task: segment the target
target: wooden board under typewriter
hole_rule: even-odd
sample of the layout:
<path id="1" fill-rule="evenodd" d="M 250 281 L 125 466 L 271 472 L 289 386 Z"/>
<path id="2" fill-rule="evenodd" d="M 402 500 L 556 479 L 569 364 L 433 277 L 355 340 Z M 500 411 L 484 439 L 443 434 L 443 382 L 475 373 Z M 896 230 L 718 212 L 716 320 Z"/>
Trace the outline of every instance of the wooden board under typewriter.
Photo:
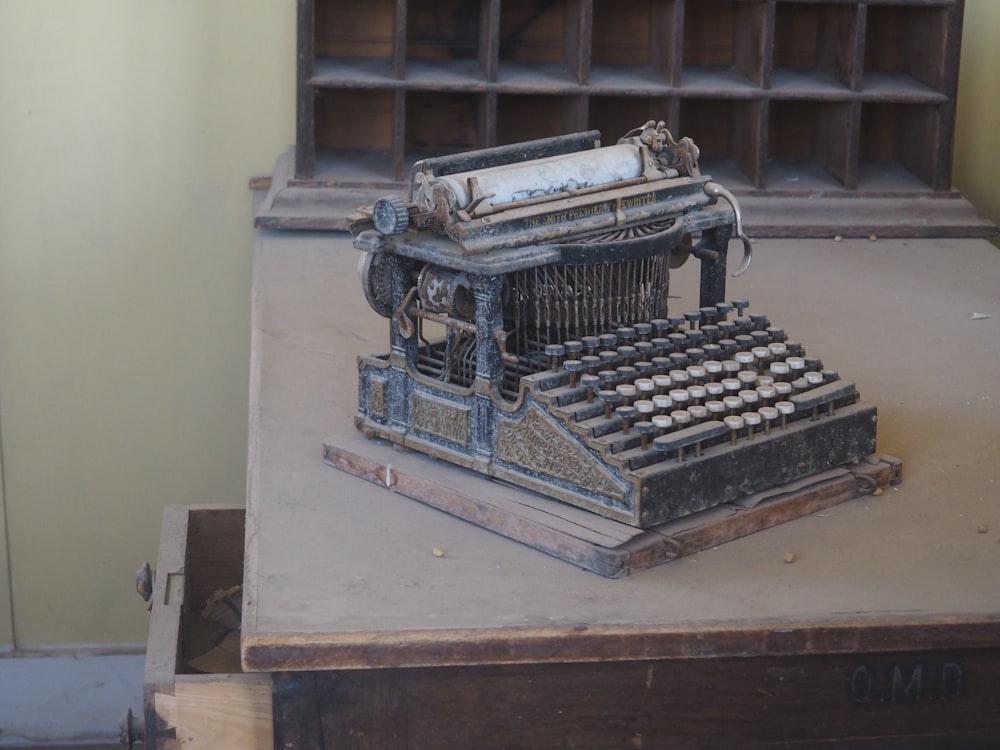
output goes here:
<path id="1" fill-rule="evenodd" d="M 435 471 L 436 461 L 422 454 L 403 452 L 383 441 L 367 441 L 367 447 L 357 440 L 336 436 L 324 441 L 324 460 L 331 465 L 390 490 L 439 509 L 538 550 L 601 575 L 614 578 L 656 566 L 832 506 L 900 482 L 902 462 L 889 456 L 872 456 L 854 466 L 826 471 L 732 503 L 727 503 L 645 530 L 632 527 L 516 487 L 500 494 L 491 490 L 498 485 L 483 480 L 482 491 L 473 493 L 468 484 L 455 481 L 453 473 Z"/>

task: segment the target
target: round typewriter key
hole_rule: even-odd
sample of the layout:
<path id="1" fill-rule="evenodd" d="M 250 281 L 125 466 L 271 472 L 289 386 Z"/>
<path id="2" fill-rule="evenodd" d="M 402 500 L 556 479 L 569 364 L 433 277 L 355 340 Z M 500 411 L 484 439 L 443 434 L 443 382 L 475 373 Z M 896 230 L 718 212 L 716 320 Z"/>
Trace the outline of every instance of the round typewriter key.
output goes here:
<path id="1" fill-rule="evenodd" d="M 648 361 L 641 360 L 634 363 L 635 371 L 642 377 L 649 378 L 653 374 L 655 369 L 653 364 Z"/>
<path id="2" fill-rule="evenodd" d="M 708 396 L 717 397 L 725 393 L 725 388 L 721 382 L 716 381 L 712 381 L 705 384 L 706 389 Z"/>
<path id="3" fill-rule="evenodd" d="M 621 382 L 631 382 L 635 380 L 637 376 L 637 371 L 633 366 L 627 365 L 623 365 L 616 368 L 616 372 Z"/>
<path id="4" fill-rule="evenodd" d="M 630 432 L 631 424 L 635 417 L 636 411 L 634 407 L 630 405 L 623 405 L 616 408 L 615 411 L 616 415 L 622 420 L 622 430 L 623 434 L 628 435 Z"/>
<path id="5" fill-rule="evenodd" d="M 777 409 L 772 406 L 762 406 L 757 410 L 765 422 L 765 434 L 770 435 L 772 423 L 779 418 L 779 413 Z"/>
<path id="6" fill-rule="evenodd" d="M 781 342 L 773 342 L 767 345 L 772 358 L 781 358 L 787 354 L 787 346 Z"/>
<path id="7" fill-rule="evenodd" d="M 673 422 L 671 416 L 662 414 L 655 416 L 650 420 L 657 431 L 664 432 L 672 428 Z"/>
<path id="8" fill-rule="evenodd" d="M 701 347 L 705 354 L 705 361 L 709 360 L 720 361 L 726 357 L 721 347 L 716 343 L 707 343 Z"/>
<path id="9" fill-rule="evenodd" d="M 803 376 L 792 381 L 792 385 L 794 393 L 801 393 L 809 389 L 809 383 Z"/>
<path id="10" fill-rule="evenodd" d="M 770 341 L 770 335 L 764 330 L 757 329 L 750 332 L 750 335 L 757 346 L 766 346 Z"/>
<path id="11" fill-rule="evenodd" d="M 746 334 L 753 328 L 753 325 L 749 318 L 745 316 L 740 316 L 732 320 L 735 326 L 735 330 L 739 333 Z"/>
<path id="12" fill-rule="evenodd" d="M 739 391 L 738 396 L 744 404 L 748 405 L 755 404 L 759 401 L 759 396 L 756 390 L 750 390 L 748 389 Z"/>
<path id="13" fill-rule="evenodd" d="M 725 356 L 729 357 L 740 348 L 734 338 L 719 339 L 718 344 Z"/>
<path id="14" fill-rule="evenodd" d="M 737 373 L 737 378 L 743 387 L 747 387 L 754 386 L 758 376 L 757 372 L 753 370 L 742 370 Z"/>
<path id="15" fill-rule="evenodd" d="M 702 330 L 698 329 L 699 330 L 691 330 L 686 333 L 687 343 L 685 348 L 697 347 L 706 342 L 706 336 Z"/>
<path id="16" fill-rule="evenodd" d="M 755 384 L 757 387 L 764 386 L 773 386 L 774 382 L 774 378 L 768 375 L 761 375 L 756 378 Z"/>
<path id="17" fill-rule="evenodd" d="M 703 383 L 706 379 L 707 375 L 707 371 L 704 365 L 695 364 L 689 366 L 687 369 L 688 374 L 693 381 L 697 383 Z"/>
<path id="18" fill-rule="evenodd" d="M 637 360 L 638 356 L 638 353 L 635 347 L 630 345 L 622 345 L 617 348 L 617 353 L 622 360 L 629 364 Z"/>
<path id="19" fill-rule="evenodd" d="M 794 377 L 798 377 L 801 372 L 805 370 L 806 364 L 804 358 L 797 356 L 788 356 L 785 361 L 792 373 Z"/>
<path id="20" fill-rule="evenodd" d="M 657 356 L 652 359 L 652 363 L 655 371 L 660 374 L 665 373 L 670 369 L 671 365 L 669 358 L 661 356 Z"/>
<path id="21" fill-rule="evenodd" d="M 705 407 L 711 415 L 716 418 L 725 413 L 728 409 L 722 400 L 710 400 L 705 403 Z"/>
<path id="22" fill-rule="evenodd" d="M 681 328 L 685 322 L 685 318 L 682 316 L 673 315 L 673 316 L 668 315 L 667 319 L 672 329 L 677 330 Z"/>
<path id="23" fill-rule="evenodd" d="M 734 359 L 727 359 L 722 362 L 723 373 L 724 377 L 732 377 L 743 368 L 741 367 L 739 362 Z"/>
<path id="24" fill-rule="evenodd" d="M 757 384 L 756 391 L 760 399 L 765 405 L 769 404 L 775 398 L 776 394 L 775 388 L 771 385 L 763 385 Z"/>
<path id="25" fill-rule="evenodd" d="M 839 380 L 839 373 L 835 370 L 829 369 L 825 369 L 821 371 L 825 382 L 834 382 Z"/>
<path id="26" fill-rule="evenodd" d="M 721 381 L 725 391 L 729 393 L 735 393 L 742 389 L 742 384 L 738 378 L 725 378 Z"/>
<path id="27" fill-rule="evenodd" d="M 690 397 L 686 389 L 673 389 L 668 394 L 674 406 L 683 407 L 689 402 Z"/>
<path id="28" fill-rule="evenodd" d="M 580 360 L 588 373 L 597 375 L 596 374 L 600 367 L 601 361 L 599 357 L 591 354 L 581 356 Z"/>
<path id="29" fill-rule="evenodd" d="M 823 364 L 821 359 L 813 357 L 806 357 L 804 358 L 807 371 L 808 370 L 820 371 L 825 368 L 823 368 Z"/>
<path id="30" fill-rule="evenodd" d="M 600 390 L 600 381 L 597 375 L 591 374 L 585 374 L 580 377 L 580 385 L 586 389 L 586 397 L 588 403 L 593 403 L 595 392 Z"/>
<path id="31" fill-rule="evenodd" d="M 616 335 L 611 333 L 605 333 L 598 336 L 602 349 L 611 350 L 617 347 L 618 340 Z"/>
<path id="32" fill-rule="evenodd" d="M 563 345 L 567 356 L 574 358 L 578 358 L 583 353 L 584 347 L 582 341 L 576 340 L 563 341 Z"/>
<path id="33" fill-rule="evenodd" d="M 765 329 L 772 342 L 783 342 L 786 338 L 784 330 L 779 327 L 772 326 Z"/>
<path id="34" fill-rule="evenodd" d="M 721 332 L 717 324 L 706 324 L 701 327 L 701 331 L 709 342 L 714 342 L 721 338 Z"/>
<path id="35" fill-rule="evenodd" d="M 649 447 L 649 443 L 650 435 L 654 432 L 654 427 L 651 421 L 642 420 L 635 423 L 634 426 L 635 431 L 641 436 L 641 441 L 640 448 L 646 451 Z"/>
<path id="36" fill-rule="evenodd" d="M 645 419 L 653 415 L 656 409 L 655 405 L 652 400 L 644 399 L 640 399 L 635 401 L 633 405 L 638 413 Z"/>
<path id="37" fill-rule="evenodd" d="M 748 334 L 737 334 L 734 338 L 741 352 L 742 351 L 749 351 L 756 343 L 753 338 L 753 337 Z"/>
<path id="38" fill-rule="evenodd" d="M 673 384 L 684 384 L 690 381 L 690 377 L 686 369 L 673 369 L 668 373 Z"/>
<path id="39" fill-rule="evenodd" d="M 761 423 L 762 419 L 761 415 L 757 412 L 753 411 L 747 411 L 742 414 L 743 420 L 747 427 L 748 435 L 748 439 L 753 439 L 755 427 Z"/>
<path id="40" fill-rule="evenodd" d="M 607 367 L 613 366 L 620 360 L 617 351 L 609 350 L 601 350 L 598 354 L 603 367 Z"/>
<path id="41" fill-rule="evenodd" d="M 744 427 L 744 421 L 742 417 L 738 415 L 729 415 L 723 418 L 726 426 L 730 431 L 730 438 L 731 444 L 735 445 L 737 441 L 739 431 Z"/>
<path id="42" fill-rule="evenodd" d="M 775 404 L 775 408 L 781 416 L 781 423 L 782 429 L 785 429 L 787 425 L 788 417 L 794 414 L 795 410 L 795 406 L 792 402 L 786 401 L 780 401 Z"/>
<path id="43" fill-rule="evenodd" d="M 554 370 L 558 370 L 560 366 L 560 362 L 565 353 L 565 347 L 561 344 L 549 344 L 545 346 L 545 354 L 549 357 L 550 369 Z"/>
<path id="44" fill-rule="evenodd" d="M 739 298 L 731 301 L 732 308 L 736 309 L 738 315 L 742 316 L 744 312 L 749 306 L 749 300 L 744 298 Z"/>
<path id="45" fill-rule="evenodd" d="M 658 357 L 665 357 L 672 349 L 672 344 L 668 338 L 659 337 L 654 339 L 650 342 L 654 348 Z"/>
<path id="46" fill-rule="evenodd" d="M 723 398 L 723 403 L 727 410 L 732 414 L 734 414 L 743 408 L 743 401 L 739 396 L 733 395 L 728 395 Z"/>
<path id="47" fill-rule="evenodd" d="M 609 420 L 612 416 L 612 409 L 617 403 L 619 396 L 615 390 L 603 389 L 597 392 L 598 397 L 605 407 L 605 418 Z"/>
<path id="48" fill-rule="evenodd" d="M 701 312 L 697 310 L 684 311 L 683 316 L 688 323 L 690 328 L 693 329 L 699 325 L 701 320 Z"/>
<path id="49" fill-rule="evenodd" d="M 777 381 L 773 384 L 777 396 L 782 397 L 792 394 L 794 390 L 790 383 L 782 381 Z"/>
<path id="50" fill-rule="evenodd" d="M 670 343 L 673 350 L 675 351 L 679 351 L 686 347 L 688 339 L 684 333 L 675 332 L 668 335 L 667 338 Z"/>
<path id="51" fill-rule="evenodd" d="M 705 361 L 702 363 L 706 371 L 707 377 L 712 380 L 717 380 L 723 371 L 722 361 L 710 359 Z"/>
<path id="52" fill-rule="evenodd" d="M 583 336 L 580 340 L 584 347 L 585 351 L 589 354 L 596 354 L 600 344 L 599 338 L 596 336 Z"/>
<path id="53" fill-rule="evenodd" d="M 699 309 L 702 321 L 710 324 L 714 323 L 719 317 L 719 312 L 716 306 L 712 305 L 713 306 L 704 306 Z"/>
<path id="54" fill-rule="evenodd" d="M 620 342 L 629 343 L 635 339 L 635 329 L 631 327 L 623 326 L 616 329 L 616 333 Z"/>
<path id="55" fill-rule="evenodd" d="M 752 323 L 754 323 L 757 328 L 762 330 L 767 328 L 770 324 L 767 314 L 757 313 L 751 313 L 749 317 Z"/>
<path id="56" fill-rule="evenodd" d="M 752 347 L 751 352 L 760 366 L 765 366 L 771 357 L 771 353 L 769 347 L 765 346 Z"/>
<path id="57" fill-rule="evenodd" d="M 806 371 L 803 376 L 811 387 L 817 386 L 823 384 L 824 378 L 821 372 L 813 371 Z"/>
<path id="58" fill-rule="evenodd" d="M 652 401 L 657 411 L 662 413 L 672 408 L 673 404 L 671 399 L 668 395 L 658 394 L 652 397 Z"/>
<path id="59" fill-rule="evenodd" d="M 682 369 L 686 368 L 687 366 L 691 364 L 690 358 L 685 354 L 681 352 L 676 352 L 669 355 L 670 360 L 673 368 Z"/>
<path id="60" fill-rule="evenodd" d="M 704 385 L 694 384 L 696 385 L 691 385 L 686 388 L 691 400 L 696 404 L 699 404 L 703 402 L 707 396 L 707 390 Z"/>
<path id="61" fill-rule="evenodd" d="M 656 374 L 651 378 L 658 393 L 665 393 L 671 386 L 672 382 L 668 374 Z"/>
<path id="62" fill-rule="evenodd" d="M 799 356 L 803 356 L 804 352 L 804 347 L 800 342 L 794 341 L 790 341 L 786 340 L 785 342 L 788 352 L 792 355 Z"/>
<path id="63" fill-rule="evenodd" d="M 624 383 L 616 385 L 615 390 L 623 400 L 625 404 L 630 405 L 632 400 L 636 397 L 637 391 L 636 387 L 630 383 Z"/>
<path id="64" fill-rule="evenodd" d="M 640 358 L 647 361 L 655 355 L 655 348 L 651 342 L 644 340 L 635 342 L 634 347 Z"/>
<path id="65" fill-rule="evenodd" d="M 598 374 L 602 388 L 613 390 L 615 385 L 619 382 L 617 372 L 614 370 L 601 370 Z"/>
<path id="66" fill-rule="evenodd" d="M 670 416 L 674 424 L 679 427 L 686 426 L 692 422 L 692 415 L 687 409 L 680 409 L 672 411 Z"/>
<path id="67" fill-rule="evenodd" d="M 669 331 L 671 324 L 669 320 L 662 318 L 658 318 L 650 321 L 650 324 L 657 337 L 662 337 Z"/>
<path id="68" fill-rule="evenodd" d="M 734 354 L 733 358 L 740 366 L 740 370 L 749 369 L 755 365 L 756 360 L 752 351 L 739 351 Z"/>
<path id="69" fill-rule="evenodd" d="M 643 398 L 646 398 L 654 393 L 656 389 L 656 383 L 650 378 L 637 378 L 633 383 Z"/>
<path id="70" fill-rule="evenodd" d="M 770 364 L 769 369 L 770 374 L 774 377 L 776 381 L 781 380 L 787 377 L 790 371 L 790 367 L 786 361 L 775 361 Z"/>
<path id="71" fill-rule="evenodd" d="M 690 405 L 687 410 L 691 416 L 694 423 L 700 423 L 706 420 L 709 412 L 705 406 L 699 405 Z"/>
<path id="72" fill-rule="evenodd" d="M 646 341 L 651 334 L 653 327 L 651 323 L 643 322 L 636 322 L 633 326 L 637 338 L 642 341 Z"/>
<path id="73" fill-rule="evenodd" d="M 583 364 L 580 360 L 568 359 L 563 362 L 563 369 L 568 372 L 570 376 L 569 383 L 569 387 L 576 387 L 579 373 L 583 370 Z"/>
<path id="74" fill-rule="evenodd" d="M 691 347 L 686 350 L 686 353 L 692 364 L 697 365 L 704 361 L 707 358 L 703 348 L 699 347 Z"/>
<path id="75" fill-rule="evenodd" d="M 721 337 L 731 339 L 736 334 L 737 328 L 736 324 L 732 321 L 724 320 L 717 323 Z"/>

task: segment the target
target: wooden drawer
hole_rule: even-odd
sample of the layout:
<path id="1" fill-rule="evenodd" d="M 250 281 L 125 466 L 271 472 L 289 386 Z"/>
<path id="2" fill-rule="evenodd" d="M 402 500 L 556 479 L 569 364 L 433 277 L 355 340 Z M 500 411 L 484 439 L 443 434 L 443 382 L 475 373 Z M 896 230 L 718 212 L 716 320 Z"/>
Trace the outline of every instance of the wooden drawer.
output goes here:
<path id="1" fill-rule="evenodd" d="M 164 514 L 152 604 L 143 687 L 146 746 L 155 750 L 198 749 L 269 750 L 273 745 L 270 674 L 242 673 L 239 663 L 238 634 L 213 649 L 225 627 L 212 627 L 200 612 L 213 592 L 243 584 L 244 507 L 240 506 L 168 506 Z"/>

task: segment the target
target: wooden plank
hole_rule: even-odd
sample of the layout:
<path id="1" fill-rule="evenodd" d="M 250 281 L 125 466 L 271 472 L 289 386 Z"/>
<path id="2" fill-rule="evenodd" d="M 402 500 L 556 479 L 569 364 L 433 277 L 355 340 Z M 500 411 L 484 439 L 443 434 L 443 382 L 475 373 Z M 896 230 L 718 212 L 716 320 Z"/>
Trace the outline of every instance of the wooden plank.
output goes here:
<path id="1" fill-rule="evenodd" d="M 282 672 L 273 674 L 271 688 L 273 712 L 274 742 L 273 747 L 283 750 L 310 750 L 323 747 L 323 734 L 316 691 L 316 674 L 312 672 Z"/>
<path id="2" fill-rule="evenodd" d="M 316 699 L 323 718 L 323 733 L 314 737 L 314 747 L 395 750 L 418 747 L 499 749 L 512 746 L 528 750 L 563 746 L 597 750 L 612 747 L 756 747 L 771 746 L 869 748 L 989 747 L 1000 738 L 1000 701 L 993 686 L 1000 677 L 1000 646 L 984 649 L 933 648 L 919 652 L 869 651 L 832 655 L 640 661 L 578 664 L 371 670 L 359 673 L 319 672 Z"/>
<path id="3" fill-rule="evenodd" d="M 831 479 L 824 475 L 815 483 L 797 482 L 784 497 L 775 497 L 745 511 L 727 504 L 722 511 L 710 510 L 644 531 L 568 507 L 558 501 L 517 490 L 521 502 L 506 498 L 488 498 L 430 479 L 432 459 L 414 455 L 408 465 L 400 465 L 399 454 L 382 441 L 374 441 L 364 454 L 350 450 L 334 437 L 324 442 L 324 460 L 331 465 L 374 484 L 454 515 L 489 530 L 606 577 L 617 577 L 653 567 L 857 497 L 858 491 L 854 476 L 846 471 Z M 887 469 L 876 474 L 875 485 L 888 486 L 893 476 Z M 489 486 L 483 478 L 483 490 Z"/>
<path id="4" fill-rule="evenodd" d="M 275 747 L 272 725 L 271 682 L 269 674 L 212 676 L 208 679 L 189 677 L 179 678 L 172 693 L 155 693 L 152 697 L 157 718 L 156 731 L 159 739 L 156 747 L 162 750 L 270 750 Z"/>

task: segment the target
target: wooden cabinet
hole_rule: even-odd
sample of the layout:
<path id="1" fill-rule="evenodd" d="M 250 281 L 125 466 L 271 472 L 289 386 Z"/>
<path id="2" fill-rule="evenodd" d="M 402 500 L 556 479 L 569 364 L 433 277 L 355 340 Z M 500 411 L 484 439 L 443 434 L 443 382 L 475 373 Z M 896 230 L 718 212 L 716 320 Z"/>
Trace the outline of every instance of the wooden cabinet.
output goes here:
<path id="1" fill-rule="evenodd" d="M 963 0 L 630 0 L 373 0 L 365 4 L 338 0 L 299 0 L 298 128 L 293 183 L 326 186 L 397 185 L 406 180 L 409 163 L 418 158 L 597 127 L 609 143 L 648 119 L 664 119 L 675 135 L 691 135 L 702 149 L 702 167 L 737 190 L 774 193 L 859 191 L 884 195 L 949 191 Z"/>

